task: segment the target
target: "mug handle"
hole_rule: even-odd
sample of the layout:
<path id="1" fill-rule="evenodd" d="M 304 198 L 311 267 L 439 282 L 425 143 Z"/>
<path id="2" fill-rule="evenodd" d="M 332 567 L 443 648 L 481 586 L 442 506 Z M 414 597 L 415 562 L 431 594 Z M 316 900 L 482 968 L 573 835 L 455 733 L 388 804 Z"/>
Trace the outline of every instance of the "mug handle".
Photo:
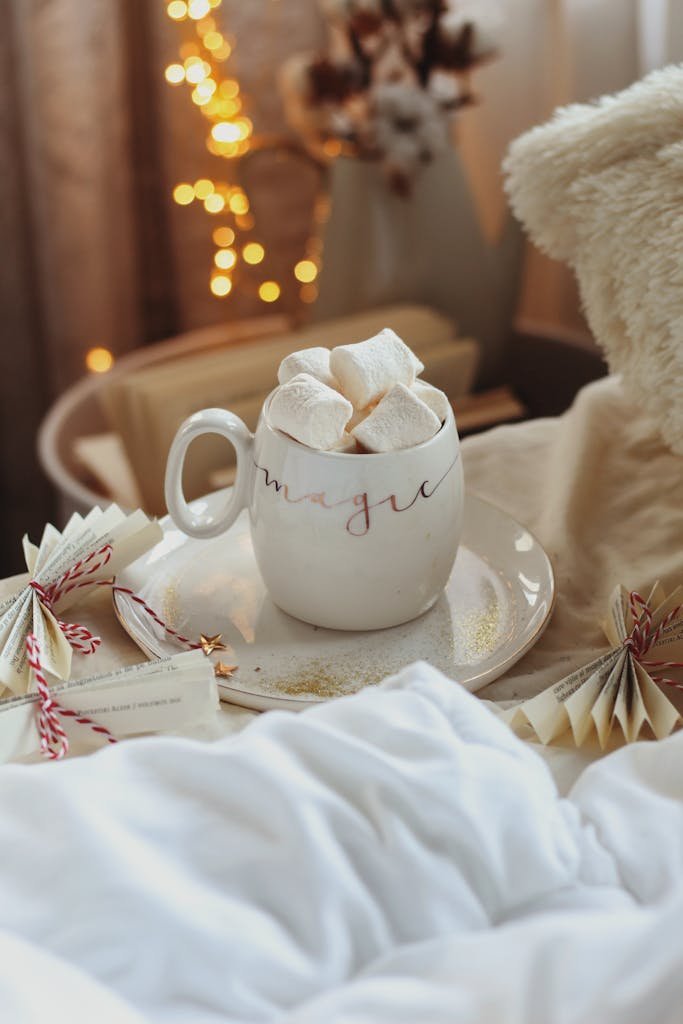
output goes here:
<path id="1" fill-rule="evenodd" d="M 193 414 L 180 427 L 171 445 L 167 462 L 165 481 L 165 496 L 168 509 L 173 523 L 189 536 L 202 539 L 212 538 L 224 532 L 230 528 L 243 508 L 248 504 L 251 481 L 251 455 L 254 437 L 240 418 L 226 410 L 212 407 Z M 226 504 L 217 515 L 196 513 L 185 500 L 182 483 L 183 468 L 188 448 L 193 441 L 204 434 L 215 434 L 225 438 L 233 444 L 237 458 L 237 470 L 235 482 Z"/>

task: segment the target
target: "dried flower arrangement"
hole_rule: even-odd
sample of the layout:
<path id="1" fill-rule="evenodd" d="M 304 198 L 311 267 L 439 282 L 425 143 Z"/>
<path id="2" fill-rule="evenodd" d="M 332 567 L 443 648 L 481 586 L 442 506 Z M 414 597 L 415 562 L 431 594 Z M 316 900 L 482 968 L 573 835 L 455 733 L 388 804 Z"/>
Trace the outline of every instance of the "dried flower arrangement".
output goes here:
<path id="1" fill-rule="evenodd" d="M 496 54 L 497 12 L 489 0 L 319 0 L 329 23 L 329 44 L 326 54 L 295 56 L 283 67 L 282 86 L 289 120 L 313 150 L 329 159 L 344 152 L 380 162 L 390 186 L 400 195 L 408 196 L 420 166 L 431 161 L 448 143 L 450 119 L 459 108 L 474 101 L 469 79 L 472 69 Z"/>

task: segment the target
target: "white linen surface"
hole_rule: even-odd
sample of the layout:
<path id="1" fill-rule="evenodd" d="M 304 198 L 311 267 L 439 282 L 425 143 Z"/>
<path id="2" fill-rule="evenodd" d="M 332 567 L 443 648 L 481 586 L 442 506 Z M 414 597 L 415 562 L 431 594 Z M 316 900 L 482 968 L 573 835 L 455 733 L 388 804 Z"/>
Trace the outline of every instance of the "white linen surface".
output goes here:
<path id="1" fill-rule="evenodd" d="M 507 1022 L 530 1024 L 679 1022 L 683 1000 L 683 735 L 623 749 L 586 769 L 567 799 L 559 796 L 547 765 L 482 703 L 422 663 L 377 688 L 297 714 L 272 713 L 253 720 L 242 733 L 211 744 L 173 737 L 131 741 L 81 760 L 46 766 L 5 766 L 0 772 L 0 929 L 0 1003 L 3 1021 L 21 1024 L 45 1019 L 40 998 L 48 1002 L 50 1019 L 138 1024 L 137 1012 L 149 1022 L 283 1021 L 292 1024 Z M 131 1007 L 93 1011 L 92 1005 L 119 997 Z M 70 965 L 60 973 L 46 954 Z"/>

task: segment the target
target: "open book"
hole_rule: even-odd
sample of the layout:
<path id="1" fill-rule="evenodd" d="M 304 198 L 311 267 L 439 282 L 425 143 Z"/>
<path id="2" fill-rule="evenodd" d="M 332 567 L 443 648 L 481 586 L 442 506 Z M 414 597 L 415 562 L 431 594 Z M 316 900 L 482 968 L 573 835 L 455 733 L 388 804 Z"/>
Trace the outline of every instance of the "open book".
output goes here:
<path id="1" fill-rule="evenodd" d="M 129 736 L 186 729 L 213 720 L 219 704 L 213 664 L 202 652 L 195 649 L 162 660 L 130 666 L 92 677 L 60 683 L 49 690 L 52 703 L 67 739 L 64 752 L 73 747 L 79 752 Z M 40 696 L 36 692 L 0 701 L 0 763 L 34 758 L 40 753 Z"/>

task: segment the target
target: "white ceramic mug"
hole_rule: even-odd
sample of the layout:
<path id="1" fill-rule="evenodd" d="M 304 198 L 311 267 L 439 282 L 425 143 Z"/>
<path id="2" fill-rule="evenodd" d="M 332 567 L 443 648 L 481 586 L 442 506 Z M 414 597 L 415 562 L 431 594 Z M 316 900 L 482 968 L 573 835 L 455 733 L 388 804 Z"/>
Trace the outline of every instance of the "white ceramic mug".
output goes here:
<path id="1" fill-rule="evenodd" d="M 165 489 L 167 505 L 173 522 L 190 537 L 211 538 L 229 529 L 244 506 L 249 510 L 252 539 L 257 563 L 272 600 L 284 611 L 314 625 L 343 630 L 370 630 L 399 625 L 427 611 L 442 593 L 454 563 L 462 528 L 464 492 L 459 440 L 452 409 L 438 434 L 418 446 L 390 453 L 356 454 L 325 452 L 308 448 L 269 425 L 267 399 L 254 436 L 237 416 L 223 409 L 206 409 L 188 418 L 179 429 L 169 452 Z M 219 516 L 195 513 L 182 491 L 182 471 L 189 444 L 206 432 L 227 438 L 237 450 L 237 472 L 234 486 Z"/>

